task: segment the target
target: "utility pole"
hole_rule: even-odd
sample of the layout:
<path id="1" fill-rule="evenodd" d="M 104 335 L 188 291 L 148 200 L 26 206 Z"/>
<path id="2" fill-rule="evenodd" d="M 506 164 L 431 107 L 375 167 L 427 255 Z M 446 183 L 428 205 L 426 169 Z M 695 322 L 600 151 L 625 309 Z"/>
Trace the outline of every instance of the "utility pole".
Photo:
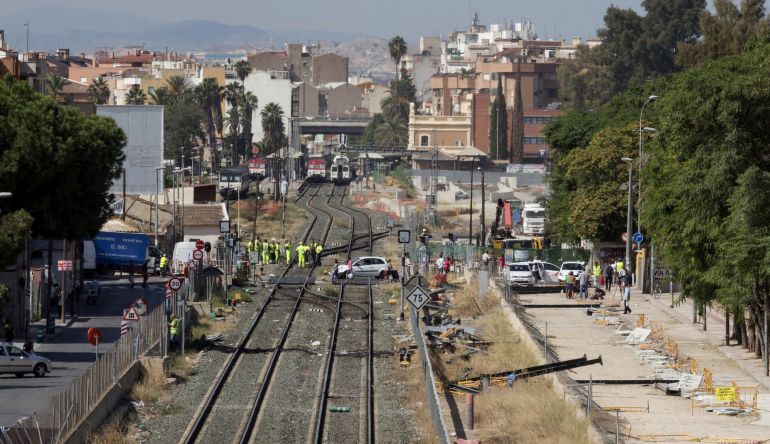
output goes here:
<path id="1" fill-rule="evenodd" d="M 481 225 L 480 243 L 482 248 L 486 247 L 486 242 L 485 219 L 485 173 L 483 164 L 481 164 L 481 158 L 480 163 L 479 169 L 481 172 Z"/>
<path id="2" fill-rule="evenodd" d="M 126 215 L 126 170 L 124 167 L 122 170 L 122 198 L 123 200 L 121 214 L 121 218 L 124 222 L 125 221 Z"/>
<path id="3" fill-rule="evenodd" d="M 27 22 L 28 23 L 24 23 L 24 25 L 26 29 L 26 52 L 28 55 L 29 51 L 29 23 Z"/>
<path id="4" fill-rule="evenodd" d="M 470 191 L 469 195 L 470 199 L 469 225 L 468 244 L 468 252 L 472 244 L 473 230 L 472 231 L 473 209 L 473 178 L 474 162 L 473 164 L 475 158 L 471 157 L 471 166 L 470 170 L 471 174 L 470 179 Z"/>
<path id="5" fill-rule="evenodd" d="M 158 173 L 164 169 L 164 167 L 155 167 L 156 175 L 156 194 L 155 217 L 155 248 L 159 247 L 159 208 L 160 186 L 160 182 L 159 178 Z"/>

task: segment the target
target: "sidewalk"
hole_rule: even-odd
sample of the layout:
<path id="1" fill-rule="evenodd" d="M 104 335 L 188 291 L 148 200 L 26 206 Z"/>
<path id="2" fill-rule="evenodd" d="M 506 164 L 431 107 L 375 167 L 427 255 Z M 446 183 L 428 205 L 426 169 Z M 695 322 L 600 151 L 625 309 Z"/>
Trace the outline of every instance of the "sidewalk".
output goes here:
<path id="1" fill-rule="evenodd" d="M 659 299 L 653 299 L 650 294 L 644 295 L 639 291 L 632 290 L 632 308 L 635 299 L 645 298 L 657 308 L 676 318 L 678 322 L 689 326 L 718 350 L 725 357 L 732 360 L 746 372 L 754 378 L 758 384 L 762 384 L 762 390 L 770 390 L 770 377 L 765 376 L 764 369 L 764 362 L 762 358 L 756 358 L 753 353 L 737 344 L 735 340 L 731 341 L 729 346 L 725 346 L 725 316 L 717 310 L 711 309 L 707 310 L 707 330 L 703 332 L 703 324 L 701 320 L 696 324 L 692 324 L 693 316 L 693 299 L 687 299 L 671 307 L 671 299 L 670 294 L 666 293 Z M 674 301 L 678 300 L 679 294 L 674 293 Z"/>

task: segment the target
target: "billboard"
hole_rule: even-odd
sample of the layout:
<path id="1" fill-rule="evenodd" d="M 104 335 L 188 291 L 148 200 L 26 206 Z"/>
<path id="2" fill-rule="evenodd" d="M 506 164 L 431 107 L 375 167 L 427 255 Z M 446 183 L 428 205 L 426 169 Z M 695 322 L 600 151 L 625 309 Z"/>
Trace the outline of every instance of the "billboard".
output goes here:
<path id="1" fill-rule="evenodd" d="M 97 114 L 101 116 L 111 117 L 127 136 L 127 143 L 123 150 L 126 157 L 123 166 L 125 170 L 127 194 L 142 194 L 147 195 L 156 193 L 156 172 L 155 168 L 163 165 L 163 119 L 164 107 L 151 105 L 98 105 Z M 111 185 L 110 192 L 117 195 L 122 193 L 123 180 L 121 176 Z"/>

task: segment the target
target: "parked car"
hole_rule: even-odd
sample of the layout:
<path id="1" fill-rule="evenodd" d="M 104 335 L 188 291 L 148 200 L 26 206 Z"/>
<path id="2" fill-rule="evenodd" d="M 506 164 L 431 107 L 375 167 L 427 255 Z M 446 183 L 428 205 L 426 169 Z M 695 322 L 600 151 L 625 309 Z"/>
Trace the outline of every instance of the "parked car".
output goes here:
<path id="1" fill-rule="evenodd" d="M 382 271 L 388 269 L 388 263 L 385 258 L 379 257 L 366 256 L 353 259 L 352 264 L 352 270 L 348 270 L 347 264 L 340 264 L 338 268 L 338 275 L 340 278 L 353 277 L 365 277 L 367 276 L 378 277 Z"/>
<path id="2" fill-rule="evenodd" d="M 573 272 L 576 277 L 585 267 L 585 262 L 573 261 L 566 261 L 561 264 L 561 266 L 558 277 L 560 281 L 565 281 L 570 272 Z"/>
<path id="3" fill-rule="evenodd" d="M 455 192 L 455 200 L 460 200 L 469 199 L 469 197 L 470 197 L 468 193 L 462 190 Z"/>
<path id="4" fill-rule="evenodd" d="M 529 262 L 517 262 L 509 265 L 508 277 L 509 283 L 514 284 L 531 286 L 535 284 L 535 279 Z"/>
<path id="5" fill-rule="evenodd" d="M 26 373 L 31 373 L 36 377 L 42 377 L 51 372 L 52 367 L 52 363 L 49 359 L 32 353 L 28 353 L 8 343 L 0 344 L 0 374 L 13 374 L 19 377 L 23 377 Z"/>

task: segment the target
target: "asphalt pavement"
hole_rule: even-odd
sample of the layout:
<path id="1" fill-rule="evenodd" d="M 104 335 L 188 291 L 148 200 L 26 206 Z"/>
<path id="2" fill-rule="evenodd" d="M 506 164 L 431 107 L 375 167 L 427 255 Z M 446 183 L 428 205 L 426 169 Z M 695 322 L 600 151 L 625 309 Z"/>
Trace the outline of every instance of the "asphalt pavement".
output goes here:
<path id="1" fill-rule="evenodd" d="M 146 288 L 141 286 L 141 277 L 137 276 L 133 289 L 126 278 L 98 279 L 101 287 L 101 293 L 96 305 L 86 305 L 84 295 L 79 299 L 74 320 L 70 321 L 69 315 L 66 324 L 57 323 L 56 334 L 47 338 L 43 343 L 35 343 L 34 352 L 53 360 L 53 370 L 44 378 L 35 378 L 31 374 L 19 379 L 13 375 L 0 375 L 0 426 L 12 426 L 21 417 L 37 412 L 39 416 L 48 410 L 50 399 L 55 395 L 64 390 L 73 379 L 83 373 L 96 359 L 96 348 L 87 342 L 86 331 L 93 326 L 99 328 L 105 344 L 99 347 L 100 352 L 109 349 L 120 336 L 120 325 L 124 309 L 140 298 L 145 298 L 151 310 L 163 302 L 165 291 L 162 278 L 151 278 Z M 15 345 L 22 347 L 23 337 L 18 341 L 14 341 Z"/>

